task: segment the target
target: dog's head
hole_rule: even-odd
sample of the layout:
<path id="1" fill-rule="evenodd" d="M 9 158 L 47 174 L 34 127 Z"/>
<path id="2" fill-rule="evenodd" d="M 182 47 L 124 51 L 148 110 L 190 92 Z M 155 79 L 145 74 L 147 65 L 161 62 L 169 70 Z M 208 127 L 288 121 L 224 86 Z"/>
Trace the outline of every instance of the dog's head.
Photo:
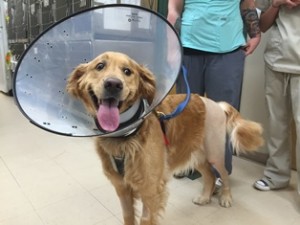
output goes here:
<path id="1" fill-rule="evenodd" d="M 153 74 L 146 68 L 124 54 L 116 52 L 106 52 L 93 59 L 91 62 L 77 66 L 71 74 L 67 82 L 67 89 L 68 93 L 82 100 L 89 113 L 97 119 L 99 124 L 104 131 L 113 131 L 117 129 L 119 125 L 119 118 L 120 114 L 130 108 L 134 103 L 140 99 L 146 99 L 150 105 L 154 99 L 155 91 L 155 79 Z"/>

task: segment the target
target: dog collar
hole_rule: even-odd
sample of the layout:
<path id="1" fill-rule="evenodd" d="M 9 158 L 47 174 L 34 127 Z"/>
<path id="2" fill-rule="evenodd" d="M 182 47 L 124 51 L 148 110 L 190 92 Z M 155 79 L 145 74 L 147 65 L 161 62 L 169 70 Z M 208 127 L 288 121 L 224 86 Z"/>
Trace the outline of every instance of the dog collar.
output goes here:
<path id="1" fill-rule="evenodd" d="M 138 99 L 131 107 L 122 113 L 120 115 L 120 122 L 121 124 L 126 122 L 132 119 L 132 117 L 136 115 L 140 107 L 141 103 L 141 99 Z"/>

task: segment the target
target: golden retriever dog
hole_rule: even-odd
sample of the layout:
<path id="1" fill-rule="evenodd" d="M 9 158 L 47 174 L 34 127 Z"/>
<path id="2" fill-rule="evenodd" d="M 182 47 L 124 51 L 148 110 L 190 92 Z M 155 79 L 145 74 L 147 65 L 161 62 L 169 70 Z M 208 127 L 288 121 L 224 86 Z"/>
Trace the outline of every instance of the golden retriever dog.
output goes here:
<path id="1" fill-rule="evenodd" d="M 163 122 L 165 129 L 164 133 L 158 115 L 171 113 L 185 98 L 185 94 L 174 94 L 166 97 L 143 121 L 132 134 L 118 137 L 96 137 L 96 149 L 101 159 L 104 172 L 113 185 L 120 200 L 125 225 L 132 225 L 137 224 L 134 203 L 137 198 L 141 200 L 143 207 L 139 225 L 154 225 L 159 224 L 160 216 L 165 208 L 168 194 L 166 186 L 169 179 L 176 172 L 192 169 L 198 170 L 202 174 L 204 183 L 202 193 L 192 201 L 196 204 L 203 205 L 210 202 L 215 186 L 215 177 L 212 171 L 212 166 L 216 168 L 220 174 L 223 184 L 219 198 L 220 205 L 224 207 L 230 207 L 232 203 L 228 174 L 224 166 L 224 160 L 226 136 L 226 131 L 230 136 L 233 147 L 237 152 L 246 150 L 253 151 L 263 144 L 262 131 L 260 124 L 244 119 L 232 106 L 224 102 L 217 103 L 207 98 L 192 94 L 189 102 L 183 112 L 174 118 Z M 67 90 L 69 94 L 83 101 L 89 114 L 94 116 L 100 130 L 111 132 L 117 130 L 120 123 L 120 115 L 133 105 L 139 99 L 146 99 L 150 105 L 154 98 L 156 83 L 154 75 L 145 67 L 137 63 L 126 55 L 118 52 L 105 52 L 88 63 L 80 64 L 71 74 L 67 83 Z M 168 143 L 164 143 L 167 138 Z"/>

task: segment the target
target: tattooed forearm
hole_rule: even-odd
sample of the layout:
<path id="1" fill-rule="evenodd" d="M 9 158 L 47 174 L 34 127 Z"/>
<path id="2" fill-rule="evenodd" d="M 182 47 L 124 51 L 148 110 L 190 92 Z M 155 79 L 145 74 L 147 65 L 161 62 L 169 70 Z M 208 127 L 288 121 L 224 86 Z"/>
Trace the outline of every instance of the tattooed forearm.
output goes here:
<path id="1" fill-rule="evenodd" d="M 243 9 L 241 10 L 241 14 L 243 19 L 244 25 L 248 34 L 250 38 L 256 37 L 260 35 L 259 20 L 257 12 L 255 8 L 254 9 L 246 8 L 248 9 Z"/>
<path id="2" fill-rule="evenodd" d="M 256 10 L 255 1 L 253 0 L 241 0 L 240 5 L 241 10 L 241 14 L 244 24 L 245 29 L 248 34 L 250 38 L 253 38 L 260 35 L 259 20 L 258 15 Z"/>

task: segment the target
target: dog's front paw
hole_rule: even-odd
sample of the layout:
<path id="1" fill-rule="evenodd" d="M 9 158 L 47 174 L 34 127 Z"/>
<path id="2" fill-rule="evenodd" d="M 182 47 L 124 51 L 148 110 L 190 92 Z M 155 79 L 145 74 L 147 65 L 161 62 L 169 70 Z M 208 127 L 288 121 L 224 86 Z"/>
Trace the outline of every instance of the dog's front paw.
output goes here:
<path id="1" fill-rule="evenodd" d="M 223 207 L 228 208 L 232 206 L 232 201 L 233 203 L 232 197 L 229 195 L 221 195 L 219 201 L 220 205 Z"/>
<path id="2" fill-rule="evenodd" d="M 193 203 L 197 205 L 204 205 L 210 203 L 211 200 L 210 197 L 202 196 L 203 195 L 199 196 L 198 196 L 193 199 Z"/>

